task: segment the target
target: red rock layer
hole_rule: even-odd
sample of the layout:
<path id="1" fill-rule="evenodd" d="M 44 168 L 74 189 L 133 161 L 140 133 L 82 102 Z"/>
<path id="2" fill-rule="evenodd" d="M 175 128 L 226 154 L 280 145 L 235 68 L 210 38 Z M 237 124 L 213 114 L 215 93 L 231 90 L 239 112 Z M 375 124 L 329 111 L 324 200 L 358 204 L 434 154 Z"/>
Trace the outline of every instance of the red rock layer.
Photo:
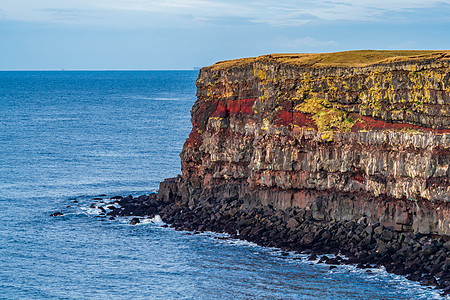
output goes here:
<path id="1" fill-rule="evenodd" d="M 305 66 L 295 66 L 264 60 L 236 64 L 224 69 L 211 67 L 202 69 L 197 80 L 198 98 L 192 110 L 193 129 L 181 153 L 183 179 L 189 200 L 193 204 L 205 197 L 212 197 L 210 191 L 215 190 L 214 197 L 235 197 L 243 199 L 247 205 L 270 205 L 281 208 L 294 207 L 308 208 L 315 211 L 317 218 L 343 220 L 365 217 L 374 222 L 379 221 L 398 230 L 413 230 L 417 232 L 450 235 L 450 81 L 450 69 L 448 59 L 437 59 L 433 61 L 405 61 L 358 68 L 339 67 L 327 68 L 312 68 Z M 232 193 L 228 187 L 236 184 L 240 187 Z M 317 111 L 309 112 L 305 105 L 309 105 Z"/>

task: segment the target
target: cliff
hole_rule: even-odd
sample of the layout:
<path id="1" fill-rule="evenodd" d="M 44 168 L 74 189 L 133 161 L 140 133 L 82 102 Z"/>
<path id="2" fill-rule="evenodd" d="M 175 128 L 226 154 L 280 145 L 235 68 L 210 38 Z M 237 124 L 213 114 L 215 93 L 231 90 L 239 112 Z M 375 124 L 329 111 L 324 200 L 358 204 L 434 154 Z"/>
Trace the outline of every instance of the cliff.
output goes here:
<path id="1" fill-rule="evenodd" d="M 325 54 L 278 54 L 223 62 L 201 69 L 197 80 L 198 98 L 191 111 L 193 128 L 181 152 L 182 175 L 163 181 L 157 194 L 142 195 L 136 198 L 117 196 L 104 201 L 94 198 L 91 207 L 100 209 L 102 217 L 131 217 L 130 224 L 138 224 L 142 218 L 160 217 L 164 222 L 177 230 L 227 232 L 229 238 L 242 239 L 261 245 L 310 255 L 307 260 L 333 265 L 351 264 L 361 268 L 384 266 L 385 270 L 440 289 L 444 295 L 450 294 L 450 189 L 449 185 L 450 139 L 450 51 L 352 51 Z M 53 216 L 63 215 L 57 211 Z"/>
<path id="2" fill-rule="evenodd" d="M 201 69 L 197 82 L 197 100 L 191 111 L 193 128 L 181 152 L 182 178 L 170 192 L 191 207 L 212 199 L 242 202 L 241 209 L 268 207 L 283 210 L 295 208 L 319 221 L 344 221 L 364 219 L 368 224 L 379 223 L 398 232 L 410 232 L 450 236 L 450 149 L 450 51 L 351 51 L 326 54 L 276 54 L 223 62 Z"/>

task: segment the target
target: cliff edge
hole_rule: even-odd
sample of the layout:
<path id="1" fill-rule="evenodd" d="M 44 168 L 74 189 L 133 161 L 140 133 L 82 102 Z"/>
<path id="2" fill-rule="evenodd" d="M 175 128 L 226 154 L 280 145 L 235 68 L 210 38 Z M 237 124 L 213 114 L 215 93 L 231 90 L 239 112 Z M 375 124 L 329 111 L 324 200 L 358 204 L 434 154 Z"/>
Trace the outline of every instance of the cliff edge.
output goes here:
<path id="1" fill-rule="evenodd" d="M 193 128 L 181 152 L 182 177 L 170 192 L 191 207 L 212 199 L 242 202 L 241 209 L 268 207 L 276 209 L 297 209 L 319 221 L 355 221 L 363 219 L 369 224 L 379 223 L 398 232 L 412 232 L 450 237 L 450 149 L 450 51 L 351 51 L 325 54 L 275 54 L 222 62 L 201 69 L 197 82 L 197 99 L 191 111 Z"/>
<path id="2" fill-rule="evenodd" d="M 352 51 L 325 54 L 276 54 L 223 62 L 201 69 L 197 82 L 197 99 L 191 111 L 193 128 L 181 152 L 182 175 L 161 181 L 159 192 L 134 198 L 118 196 L 110 198 L 111 202 L 99 202 L 91 204 L 110 218 L 125 216 L 131 217 L 130 224 L 138 224 L 145 215 L 147 219 L 157 216 L 176 230 L 227 232 L 228 237 L 250 241 L 256 244 L 309 255 L 308 260 L 331 265 L 351 264 L 361 268 L 384 266 L 385 270 L 440 289 L 443 295 L 450 295 L 450 189 L 449 185 L 450 139 L 450 51 Z"/>

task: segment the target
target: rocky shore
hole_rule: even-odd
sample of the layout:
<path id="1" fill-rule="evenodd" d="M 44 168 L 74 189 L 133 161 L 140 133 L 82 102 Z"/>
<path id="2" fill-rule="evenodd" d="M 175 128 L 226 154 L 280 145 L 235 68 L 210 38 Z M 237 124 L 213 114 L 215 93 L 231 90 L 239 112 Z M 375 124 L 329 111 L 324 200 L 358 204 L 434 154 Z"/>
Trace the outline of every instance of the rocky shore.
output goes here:
<path id="1" fill-rule="evenodd" d="M 222 62 L 200 69 L 197 81 L 197 99 L 191 110 L 192 129 L 180 154 L 182 175 L 162 182 L 158 193 L 136 197 L 115 197 L 109 206 L 101 207 L 103 217 L 132 216 L 130 223 L 137 224 L 141 217 L 159 215 L 168 225 L 180 230 L 225 232 L 234 238 L 247 240 L 261 245 L 311 254 L 312 260 L 325 254 L 335 254 L 337 258 L 320 257 L 320 261 L 332 265 L 355 264 L 361 267 L 384 266 L 388 272 L 406 276 L 412 280 L 440 288 L 445 295 L 450 292 L 450 51 L 380 51 L 376 50 L 317 54 L 276 54 Z"/>
<path id="2" fill-rule="evenodd" d="M 229 234 L 231 238 L 246 240 L 262 246 L 277 247 L 284 251 L 293 251 L 310 255 L 309 259 L 329 264 L 331 268 L 343 264 L 353 264 L 360 268 L 383 267 L 389 272 L 399 275 L 404 275 L 408 279 L 439 288 L 444 296 L 450 294 L 450 242 L 435 236 L 395 231 L 378 223 L 372 224 L 363 217 L 356 221 L 347 221 L 343 222 L 316 220 L 309 210 L 290 208 L 283 210 L 267 207 L 244 208 L 242 200 L 222 201 L 211 198 L 193 207 L 175 197 L 168 197 L 177 179 L 169 179 L 161 184 L 163 194 L 158 195 L 154 193 L 137 197 L 112 197 L 106 205 L 100 206 L 103 216 L 113 219 L 117 217 L 131 217 L 130 224 L 138 224 L 143 217 L 151 218 L 159 214 L 165 223 L 178 230 L 198 232 L 208 231 Z M 324 254 L 334 254 L 336 258 L 329 258 Z"/>

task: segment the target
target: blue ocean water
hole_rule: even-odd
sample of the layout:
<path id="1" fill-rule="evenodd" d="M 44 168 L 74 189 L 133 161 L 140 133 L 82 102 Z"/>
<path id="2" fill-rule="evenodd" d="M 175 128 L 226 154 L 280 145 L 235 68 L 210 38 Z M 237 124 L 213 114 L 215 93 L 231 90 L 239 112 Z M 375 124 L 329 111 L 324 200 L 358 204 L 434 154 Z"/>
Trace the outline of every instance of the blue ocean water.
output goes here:
<path id="1" fill-rule="evenodd" d="M 180 173 L 179 153 L 190 130 L 190 109 L 195 100 L 196 71 L 108 71 L 102 72 L 62 71 L 58 72 L 0 72 L 0 298 L 5 299 L 246 299 L 439 299 L 439 292 L 377 269 L 366 271 L 347 266 L 330 270 L 328 266 L 308 262 L 302 255 L 282 256 L 277 249 L 264 248 L 241 241 L 216 239 L 216 234 L 207 233 L 194 235 L 158 226 L 149 221 L 136 226 L 129 225 L 126 219 L 103 220 L 89 206 L 92 198 L 104 193 L 103 199 L 115 195 L 138 195 L 156 190 L 160 181 Z M 63 210 L 64 217 L 50 217 L 50 213 Z"/>

